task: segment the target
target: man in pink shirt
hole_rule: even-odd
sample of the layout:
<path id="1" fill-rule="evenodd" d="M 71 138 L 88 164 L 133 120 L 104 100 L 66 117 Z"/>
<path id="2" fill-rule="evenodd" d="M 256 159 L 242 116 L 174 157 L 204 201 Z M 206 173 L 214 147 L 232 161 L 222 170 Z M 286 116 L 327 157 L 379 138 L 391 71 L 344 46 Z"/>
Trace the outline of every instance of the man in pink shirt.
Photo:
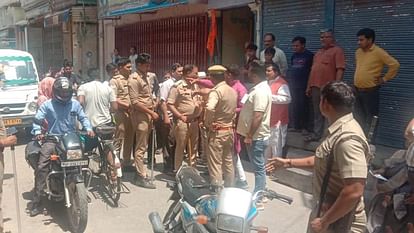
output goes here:
<path id="1" fill-rule="evenodd" d="M 231 65 L 227 68 L 228 70 L 226 77 L 226 83 L 230 86 L 236 91 L 237 95 L 237 99 L 236 118 L 235 122 L 238 122 L 238 117 L 240 112 L 243 105 L 241 101 L 243 97 L 248 93 L 244 85 L 239 81 L 240 73 L 240 67 L 237 65 Z M 248 186 L 245 173 L 239 156 L 241 151 L 241 144 L 239 136 L 236 132 L 234 135 L 234 153 L 233 160 L 235 169 L 236 179 L 235 185 L 240 188 L 247 189 Z"/>

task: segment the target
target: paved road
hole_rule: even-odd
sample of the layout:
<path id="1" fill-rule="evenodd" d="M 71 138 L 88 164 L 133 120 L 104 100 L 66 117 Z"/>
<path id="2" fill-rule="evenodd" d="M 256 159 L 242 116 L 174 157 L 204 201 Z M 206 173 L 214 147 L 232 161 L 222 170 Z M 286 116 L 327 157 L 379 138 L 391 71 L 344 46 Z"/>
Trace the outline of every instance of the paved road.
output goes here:
<path id="1" fill-rule="evenodd" d="M 168 208 L 167 199 L 170 195 L 170 191 L 162 180 L 169 177 L 156 172 L 156 190 L 146 190 L 135 186 L 129 182 L 133 177 L 133 173 L 125 173 L 124 182 L 132 193 L 121 195 L 120 207 L 116 208 L 112 207 L 103 189 L 99 184 L 99 178 L 95 177 L 89 190 L 91 201 L 89 205 L 89 217 L 86 232 L 91 233 L 121 232 L 128 233 L 144 233 L 151 232 L 151 226 L 147 217 L 151 211 L 159 211 L 162 216 Z M 20 210 L 22 222 L 22 232 L 38 233 L 52 233 L 69 232 L 65 209 L 62 203 L 48 203 L 46 215 L 40 215 L 32 218 L 28 216 L 27 207 L 32 197 L 31 191 L 33 187 L 33 172 L 24 159 L 24 145 L 18 145 L 16 149 L 16 155 L 18 174 Z M 294 202 L 291 206 L 277 201 L 268 202 L 264 211 L 260 213 L 255 224 L 269 227 L 269 232 L 274 233 L 278 232 L 301 233 L 305 232 L 309 211 L 311 196 L 268 180 L 269 188 L 294 198 Z M 5 149 L 5 177 L 3 189 L 3 212 L 6 231 L 17 232 L 17 226 L 12 164 L 10 149 Z M 248 183 L 253 185 L 254 177 L 252 173 L 248 171 Z M 161 168 L 160 164 L 157 168 Z"/>

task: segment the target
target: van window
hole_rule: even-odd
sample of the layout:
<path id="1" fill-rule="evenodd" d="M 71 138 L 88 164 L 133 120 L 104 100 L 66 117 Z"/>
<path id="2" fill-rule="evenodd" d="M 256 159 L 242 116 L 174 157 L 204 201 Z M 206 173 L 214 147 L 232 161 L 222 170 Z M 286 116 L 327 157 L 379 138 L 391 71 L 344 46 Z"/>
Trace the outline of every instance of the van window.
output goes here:
<path id="1" fill-rule="evenodd" d="M 37 83 L 37 75 L 35 71 L 33 62 L 30 56 L 0 56 L 0 78 L 6 86 L 13 86 L 32 85 Z"/>

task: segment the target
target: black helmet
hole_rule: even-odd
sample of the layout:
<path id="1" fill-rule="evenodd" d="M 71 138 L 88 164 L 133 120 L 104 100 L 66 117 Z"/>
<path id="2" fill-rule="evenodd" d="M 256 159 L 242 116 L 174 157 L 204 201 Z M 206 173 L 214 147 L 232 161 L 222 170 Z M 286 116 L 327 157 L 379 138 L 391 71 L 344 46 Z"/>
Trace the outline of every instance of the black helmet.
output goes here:
<path id="1" fill-rule="evenodd" d="M 73 93 L 72 83 L 70 82 L 68 78 L 64 77 L 59 77 L 61 78 L 56 79 L 53 85 L 53 91 L 54 97 L 58 102 L 65 103 L 71 100 Z"/>

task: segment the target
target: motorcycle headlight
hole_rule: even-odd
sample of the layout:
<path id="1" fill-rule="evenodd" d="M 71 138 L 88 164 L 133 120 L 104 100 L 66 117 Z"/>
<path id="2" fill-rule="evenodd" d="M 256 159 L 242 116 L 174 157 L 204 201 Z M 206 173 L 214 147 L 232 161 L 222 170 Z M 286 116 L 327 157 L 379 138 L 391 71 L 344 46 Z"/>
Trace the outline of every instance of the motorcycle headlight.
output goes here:
<path id="1" fill-rule="evenodd" d="M 29 112 L 35 112 L 37 111 L 37 107 L 38 107 L 36 102 L 30 102 L 26 107 Z"/>
<path id="2" fill-rule="evenodd" d="M 243 232 L 243 218 L 222 214 L 218 216 L 217 221 L 217 228 L 220 230 L 227 232 L 235 232 L 239 233 Z"/>
<path id="3" fill-rule="evenodd" d="M 75 160 L 82 159 L 82 151 L 79 149 L 75 149 L 77 150 L 67 150 L 67 160 Z"/>

